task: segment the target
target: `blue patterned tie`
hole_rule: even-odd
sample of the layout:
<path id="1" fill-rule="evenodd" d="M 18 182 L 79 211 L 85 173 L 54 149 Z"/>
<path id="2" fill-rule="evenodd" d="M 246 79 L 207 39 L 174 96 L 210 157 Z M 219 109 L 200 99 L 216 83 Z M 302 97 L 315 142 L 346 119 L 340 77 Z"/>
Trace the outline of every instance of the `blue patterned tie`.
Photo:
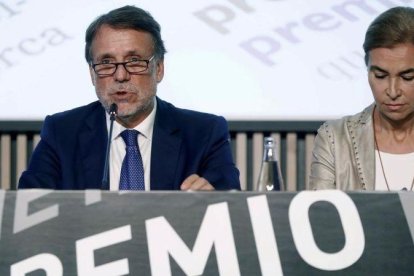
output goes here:
<path id="1" fill-rule="evenodd" d="M 119 190 L 145 190 L 144 179 L 144 173 L 142 160 L 140 152 L 137 141 L 137 139 L 139 132 L 136 130 L 125 130 L 120 134 L 126 144 L 126 154 L 122 164 L 120 180 Z"/>

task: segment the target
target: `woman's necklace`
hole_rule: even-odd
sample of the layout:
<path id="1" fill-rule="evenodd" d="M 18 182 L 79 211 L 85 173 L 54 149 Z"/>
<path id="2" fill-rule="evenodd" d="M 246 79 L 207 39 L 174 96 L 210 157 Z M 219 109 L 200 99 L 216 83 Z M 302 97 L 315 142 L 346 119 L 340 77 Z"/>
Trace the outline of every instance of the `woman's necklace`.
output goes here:
<path id="1" fill-rule="evenodd" d="M 374 106 L 374 109 L 372 115 L 373 126 L 374 138 L 375 146 L 377 150 L 380 163 L 382 172 L 388 191 L 390 191 L 390 188 L 386 177 L 384 168 L 380 152 L 377 141 L 375 127 L 375 113 L 374 113 L 376 106 Z M 414 177 L 411 184 L 410 192 L 411 190 L 412 192 L 414 185 Z M 405 188 L 403 188 L 403 190 L 408 190 Z"/>

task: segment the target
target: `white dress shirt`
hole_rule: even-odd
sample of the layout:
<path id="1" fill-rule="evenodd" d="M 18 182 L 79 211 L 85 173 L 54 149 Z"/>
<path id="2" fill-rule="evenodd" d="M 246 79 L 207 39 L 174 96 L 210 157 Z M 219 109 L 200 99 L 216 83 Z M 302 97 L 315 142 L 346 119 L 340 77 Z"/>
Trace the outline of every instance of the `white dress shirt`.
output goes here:
<path id="1" fill-rule="evenodd" d="M 110 190 L 115 191 L 119 190 L 119 183 L 122 163 L 126 153 L 126 146 L 124 141 L 120 135 L 126 128 L 115 121 L 114 123 L 111 144 L 109 159 L 109 172 Z M 139 131 L 138 140 L 138 144 L 142 159 L 144 171 L 145 190 L 150 191 L 150 170 L 151 152 L 153 129 L 157 105 L 155 98 L 154 100 L 154 107 L 152 111 L 145 120 L 133 129 Z M 110 119 L 109 114 L 106 114 L 108 132 L 109 134 Z"/>
<path id="2" fill-rule="evenodd" d="M 378 151 L 375 149 L 375 157 L 376 159 L 375 168 L 376 173 L 375 190 L 388 190 L 384 177 L 384 173 L 391 190 L 396 191 L 402 190 L 404 188 L 410 191 L 414 178 L 414 153 L 400 154 L 393 154 L 384 152 L 380 152 L 384 170 L 383 174 L 380 160 L 378 155 Z"/>

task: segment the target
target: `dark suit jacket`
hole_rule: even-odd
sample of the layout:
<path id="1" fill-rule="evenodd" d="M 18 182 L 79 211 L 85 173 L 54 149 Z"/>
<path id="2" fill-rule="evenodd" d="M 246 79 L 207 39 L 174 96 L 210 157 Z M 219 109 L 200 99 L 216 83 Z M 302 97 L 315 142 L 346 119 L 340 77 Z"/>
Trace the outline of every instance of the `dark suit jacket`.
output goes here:
<path id="1" fill-rule="evenodd" d="M 183 180 L 191 174 L 195 173 L 205 178 L 218 190 L 229 189 L 240 189 L 239 172 L 235 166 L 232 158 L 227 124 L 224 118 L 209 114 L 176 108 L 171 104 L 157 98 L 157 110 L 154 123 L 152 147 L 150 185 L 152 190 L 178 190 Z M 41 140 L 32 154 L 28 168 L 22 175 L 19 181 L 18 188 L 42 188 L 67 190 L 88 189 L 109 189 L 102 186 L 102 179 L 108 133 L 106 125 L 105 111 L 99 102 L 94 102 L 88 105 L 46 117 L 41 133 Z"/>

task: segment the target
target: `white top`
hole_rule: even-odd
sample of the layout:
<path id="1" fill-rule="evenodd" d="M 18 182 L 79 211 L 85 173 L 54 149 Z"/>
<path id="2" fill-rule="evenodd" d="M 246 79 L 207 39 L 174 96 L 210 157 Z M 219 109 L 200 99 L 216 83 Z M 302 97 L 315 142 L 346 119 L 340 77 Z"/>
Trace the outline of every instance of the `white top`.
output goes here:
<path id="1" fill-rule="evenodd" d="M 410 190 L 411 188 L 414 177 L 414 152 L 405 154 L 395 154 L 380 152 L 385 175 L 387 179 L 389 185 L 390 190 L 397 191 L 404 189 Z M 384 177 L 377 149 L 375 151 L 376 164 L 375 162 L 376 173 L 375 190 L 388 191 Z"/>
<path id="2" fill-rule="evenodd" d="M 138 145 L 142 157 L 144 172 L 145 190 L 150 191 L 150 172 L 151 152 L 153 129 L 157 105 L 155 98 L 154 100 L 154 107 L 152 111 L 145 120 L 138 125 L 134 129 L 140 132 L 138 136 Z M 120 135 L 126 128 L 115 121 L 113 127 L 109 163 L 109 172 L 110 190 L 115 191 L 119 190 L 119 185 L 122 163 L 126 153 L 125 147 L 126 146 L 124 141 Z M 109 134 L 110 119 L 109 114 L 106 114 L 108 132 Z"/>

